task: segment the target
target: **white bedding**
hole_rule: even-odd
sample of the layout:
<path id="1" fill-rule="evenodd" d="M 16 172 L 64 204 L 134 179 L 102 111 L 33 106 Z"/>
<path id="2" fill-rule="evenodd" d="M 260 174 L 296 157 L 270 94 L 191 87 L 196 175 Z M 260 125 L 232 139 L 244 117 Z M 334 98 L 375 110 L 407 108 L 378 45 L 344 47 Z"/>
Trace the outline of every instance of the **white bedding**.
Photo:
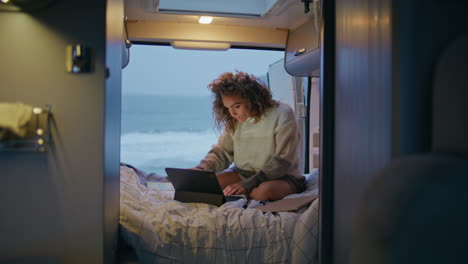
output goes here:
<path id="1" fill-rule="evenodd" d="M 247 200 L 242 199 L 224 204 L 220 207 L 199 203 L 185 204 L 169 199 L 166 195 L 155 189 L 147 188 L 134 170 L 127 167 L 121 166 L 120 209 L 120 229 L 122 238 L 135 249 L 140 263 L 318 263 L 317 255 L 318 219 L 318 198 L 309 206 L 294 212 L 266 213 L 254 208 L 259 202 L 252 201 L 247 209 L 242 208 Z M 309 176 L 307 192 L 291 195 L 284 199 L 313 194 L 318 192 L 318 172 Z"/>

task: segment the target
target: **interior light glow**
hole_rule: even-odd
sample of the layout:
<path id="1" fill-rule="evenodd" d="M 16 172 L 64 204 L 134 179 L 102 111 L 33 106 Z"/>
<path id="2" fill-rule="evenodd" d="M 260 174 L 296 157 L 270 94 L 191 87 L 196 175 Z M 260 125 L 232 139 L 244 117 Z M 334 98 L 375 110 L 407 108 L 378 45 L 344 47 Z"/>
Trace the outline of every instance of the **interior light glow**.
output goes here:
<path id="1" fill-rule="evenodd" d="M 212 22 L 213 18 L 214 17 L 208 16 L 201 16 L 199 19 L 199 23 L 202 24 L 210 24 Z"/>
<path id="2" fill-rule="evenodd" d="M 0 0 L 2 3 L 8 3 L 10 1 L 8 0 Z"/>
<path id="3" fill-rule="evenodd" d="M 42 112 L 42 108 L 36 107 L 33 108 L 33 113 L 36 114 L 41 114 Z"/>
<path id="4" fill-rule="evenodd" d="M 226 50 L 230 48 L 230 43 L 216 42 L 193 41 L 172 41 L 171 44 L 173 48 L 180 49 L 202 50 Z"/>

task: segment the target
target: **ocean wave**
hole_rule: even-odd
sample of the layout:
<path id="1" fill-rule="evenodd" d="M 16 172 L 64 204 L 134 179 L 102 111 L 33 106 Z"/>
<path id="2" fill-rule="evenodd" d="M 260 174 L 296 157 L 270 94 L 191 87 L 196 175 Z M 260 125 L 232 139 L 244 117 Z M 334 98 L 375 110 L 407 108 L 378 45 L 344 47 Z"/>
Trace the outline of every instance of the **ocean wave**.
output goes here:
<path id="1" fill-rule="evenodd" d="M 200 160 L 207 154 L 213 144 L 217 142 L 218 135 L 212 130 L 207 131 L 198 131 L 194 132 L 186 131 L 170 131 L 151 133 L 133 132 L 122 135 L 121 140 L 121 161 L 125 163 L 130 164 L 146 172 L 154 172 L 165 176 L 164 167 L 184 167 L 188 168 L 197 165 Z"/>

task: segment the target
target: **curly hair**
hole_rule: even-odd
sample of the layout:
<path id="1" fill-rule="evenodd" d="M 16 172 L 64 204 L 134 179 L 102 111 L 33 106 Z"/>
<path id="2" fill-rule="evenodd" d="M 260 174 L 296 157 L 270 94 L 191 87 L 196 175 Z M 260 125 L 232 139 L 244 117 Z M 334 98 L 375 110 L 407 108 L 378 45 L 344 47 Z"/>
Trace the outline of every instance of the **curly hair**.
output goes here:
<path id="1" fill-rule="evenodd" d="M 238 121 L 230 115 L 229 110 L 223 105 L 222 96 L 231 96 L 235 95 L 247 100 L 250 116 L 257 122 L 261 119 L 264 113 L 272 107 L 278 105 L 278 102 L 272 99 L 272 95 L 269 89 L 253 75 L 247 73 L 236 71 L 235 73 L 229 72 L 224 73 L 208 85 L 208 87 L 215 96 L 212 109 L 216 127 L 218 130 L 222 130 L 223 126 L 228 132 L 234 132 L 238 123 Z"/>

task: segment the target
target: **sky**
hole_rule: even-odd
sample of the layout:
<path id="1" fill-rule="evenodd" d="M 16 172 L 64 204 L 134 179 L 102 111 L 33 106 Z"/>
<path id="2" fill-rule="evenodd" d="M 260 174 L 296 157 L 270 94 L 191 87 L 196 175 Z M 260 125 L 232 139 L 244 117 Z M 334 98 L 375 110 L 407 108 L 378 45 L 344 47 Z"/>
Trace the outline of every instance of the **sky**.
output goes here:
<path id="1" fill-rule="evenodd" d="M 230 49 L 226 51 L 210 51 L 188 50 L 175 49 L 170 46 L 138 45 L 133 45 L 130 49 L 130 62 L 123 72 L 122 80 L 123 86 L 123 94 L 135 94 L 189 96 L 206 96 L 210 95 L 207 85 L 222 73 L 237 70 L 247 72 L 258 77 L 266 75 L 269 65 L 284 58 L 284 51 L 249 50 L 243 49 Z"/>

